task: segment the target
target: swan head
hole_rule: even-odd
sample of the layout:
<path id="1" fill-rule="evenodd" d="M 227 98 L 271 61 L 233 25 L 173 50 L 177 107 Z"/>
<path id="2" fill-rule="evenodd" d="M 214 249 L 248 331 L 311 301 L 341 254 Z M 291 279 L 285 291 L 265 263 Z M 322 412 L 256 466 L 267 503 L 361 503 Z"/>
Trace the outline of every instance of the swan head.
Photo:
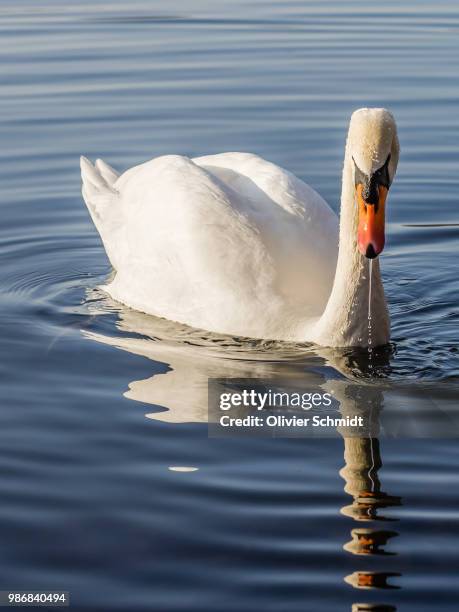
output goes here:
<path id="1" fill-rule="evenodd" d="M 384 108 L 363 108 L 354 112 L 351 118 L 348 137 L 348 146 L 352 161 L 355 191 L 355 201 L 358 208 L 358 226 L 357 243 L 359 251 L 368 258 L 375 258 L 382 252 L 385 242 L 385 208 L 387 195 L 395 175 L 399 156 L 399 145 L 396 125 L 393 115 Z"/>

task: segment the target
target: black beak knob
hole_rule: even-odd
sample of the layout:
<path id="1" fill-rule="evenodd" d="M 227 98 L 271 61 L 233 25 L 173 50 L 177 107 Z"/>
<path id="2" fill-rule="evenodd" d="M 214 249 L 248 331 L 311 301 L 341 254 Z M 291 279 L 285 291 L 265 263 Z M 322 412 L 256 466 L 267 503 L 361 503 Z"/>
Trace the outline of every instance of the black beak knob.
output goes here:
<path id="1" fill-rule="evenodd" d="M 367 258 L 372 259 L 376 258 L 377 256 L 377 254 L 376 254 L 372 244 L 370 243 L 367 248 L 365 255 Z"/>

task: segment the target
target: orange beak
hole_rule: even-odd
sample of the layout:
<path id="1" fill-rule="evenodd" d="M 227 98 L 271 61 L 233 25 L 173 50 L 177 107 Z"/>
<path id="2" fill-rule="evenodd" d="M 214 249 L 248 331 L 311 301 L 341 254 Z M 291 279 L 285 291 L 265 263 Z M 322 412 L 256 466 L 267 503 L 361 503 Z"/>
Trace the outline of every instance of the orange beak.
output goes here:
<path id="1" fill-rule="evenodd" d="M 358 234 L 358 246 L 360 253 L 371 259 L 377 257 L 383 250 L 385 243 L 385 204 L 388 192 L 388 188 L 382 184 L 374 185 L 372 191 L 371 197 L 367 196 L 365 188 L 362 183 L 357 183 L 355 190 L 359 213 Z"/>

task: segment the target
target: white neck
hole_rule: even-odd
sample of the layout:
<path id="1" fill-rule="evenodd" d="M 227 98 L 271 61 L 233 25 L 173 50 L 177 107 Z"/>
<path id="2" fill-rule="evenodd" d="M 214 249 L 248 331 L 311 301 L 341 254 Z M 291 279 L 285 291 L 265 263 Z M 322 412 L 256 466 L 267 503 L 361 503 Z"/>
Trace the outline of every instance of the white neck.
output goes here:
<path id="1" fill-rule="evenodd" d="M 369 276 L 370 260 L 360 254 L 357 244 L 358 210 L 355 200 L 355 194 L 353 164 L 348 144 L 346 146 L 342 184 L 340 220 L 339 249 L 336 271 L 333 287 L 326 307 L 314 330 L 314 341 L 323 346 L 368 346 Z M 385 344 L 390 340 L 390 322 L 379 267 L 379 259 L 374 259 L 372 266 L 371 312 L 372 328 L 371 338 L 373 346 Z"/>

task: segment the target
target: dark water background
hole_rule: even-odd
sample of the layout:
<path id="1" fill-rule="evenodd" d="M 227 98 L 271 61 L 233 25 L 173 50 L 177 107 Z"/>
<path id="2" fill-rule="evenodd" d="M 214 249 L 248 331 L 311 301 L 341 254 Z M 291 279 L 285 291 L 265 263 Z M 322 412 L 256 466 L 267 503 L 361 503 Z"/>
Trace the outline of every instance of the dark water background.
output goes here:
<path id="1" fill-rule="evenodd" d="M 363 439 L 342 471 L 344 440 L 208 440 L 205 422 L 207 377 L 298 375 L 338 387 L 344 399 L 351 379 L 362 373 L 383 412 L 386 393 L 403 383 L 403 410 L 415 410 L 421 394 L 435 408 L 446 393 L 451 407 L 459 374 L 459 277 L 459 8 L 456 2 L 388 1 L 384 3 L 261 1 L 80 2 L 4 0 L 0 5 L 1 61 L 0 134 L 0 307 L 1 311 L 0 546 L 0 589 L 59 589 L 70 591 L 74 610 L 262 612 L 347 611 L 357 602 L 384 603 L 401 611 L 458 610 L 459 518 L 459 454 L 456 439 Z M 403 154 L 388 206 L 387 247 L 381 263 L 393 322 L 394 353 L 380 357 L 374 374 L 385 375 L 381 385 L 368 376 L 366 356 L 328 354 L 303 347 L 281 347 L 218 338 L 137 315 L 110 302 L 96 288 L 111 270 L 81 198 L 78 156 L 101 157 L 121 170 L 164 152 L 197 155 L 228 150 L 254 151 L 305 178 L 337 209 L 345 133 L 351 111 L 365 105 L 387 106 L 396 114 Z M 170 466 L 193 466 L 194 472 L 170 471 Z"/>

